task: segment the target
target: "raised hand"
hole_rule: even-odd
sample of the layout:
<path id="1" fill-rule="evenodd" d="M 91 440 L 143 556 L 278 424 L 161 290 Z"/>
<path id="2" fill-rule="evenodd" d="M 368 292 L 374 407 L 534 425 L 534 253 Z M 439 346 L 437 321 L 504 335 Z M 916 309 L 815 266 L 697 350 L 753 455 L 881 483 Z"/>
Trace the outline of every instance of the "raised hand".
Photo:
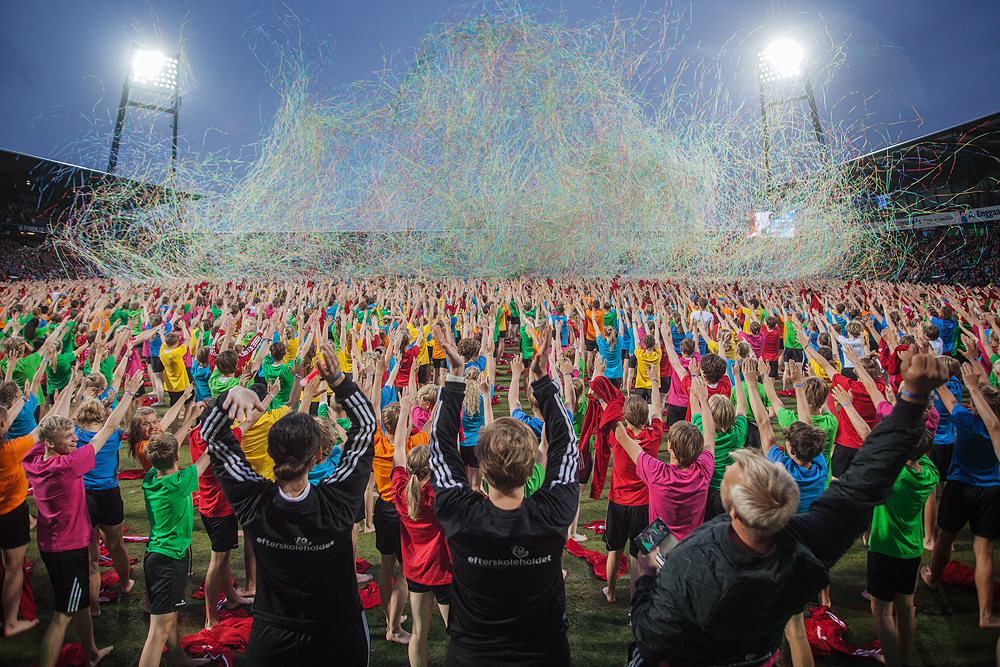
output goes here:
<path id="1" fill-rule="evenodd" d="M 918 396 L 928 396 L 938 387 L 946 382 L 949 378 L 948 366 L 946 360 L 940 359 L 924 345 L 919 352 L 912 347 L 900 354 L 902 383 L 908 391 Z"/>
<path id="2" fill-rule="evenodd" d="M 340 361 L 339 356 L 329 343 L 323 343 L 320 347 L 320 351 L 322 355 L 322 362 L 317 361 L 317 368 L 321 377 L 327 382 L 328 386 L 334 387 L 344 380 L 343 374 L 340 368 Z"/>

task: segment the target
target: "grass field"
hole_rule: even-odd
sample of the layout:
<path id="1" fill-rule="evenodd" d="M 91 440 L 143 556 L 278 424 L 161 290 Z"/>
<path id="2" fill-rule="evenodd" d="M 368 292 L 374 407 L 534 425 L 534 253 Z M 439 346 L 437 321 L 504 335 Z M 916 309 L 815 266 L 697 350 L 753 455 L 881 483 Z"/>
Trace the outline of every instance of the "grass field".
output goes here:
<path id="1" fill-rule="evenodd" d="M 995 649 L 1000 631 L 979 629 L 976 593 L 945 586 L 934 593 L 921 584 L 916 591 L 917 633 L 906 664 L 925 667 L 995 665 Z M 593 575 L 592 567 L 585 561 L 566 554 L 566 609 L 570 624 L 569 637 L 574 665 L 622 666 L 631 636 L 627 615 L 629 610 L 627 578 L 620 581 L 617 603 L 608 605 L 600 589 L 604 584 Z M 860 595 L 865 587 L 866 552 L 859 541 L 832 571 L 832 608 L 849 626 L 848 644 L 863 645 L 876 638 L 868 604 Z M 142 613 L 143 595 L 137 588 L 136 592 L 102 608 L 102 616 L 94 621 L 98 646 L 115 645 L 115 650 L 101 665 L 116 666 L 136 665 L 149 626 Z M 48 579 L 34 543 L 28 549 L 28 559 L 36 562 L 32 580 L 41 623 L 32 630 L 10 639 L 0 639 L 0 666 L 15 667 L 37 663 L 40 640 L 51 615 L 52 597 Z M 378 607 L 367 612 L 372 639 L 371 666 L 407 665 L 406 647 L 384 641 L 385 619 Z M 121 485 L 130 535 L 145 535 L 148 530 L 140 481 L 123 481 Z M 193 546 L 195 576 L 189 582 L 189 594 L 203 581 L 211 548 L 200 520 L 195 520 Z M 446 631 L 439 616 L 434 616 L 429 643 L 430 664 L 441 664 L 447 643 Z M 182 616 L 182 635 L 200 631 L 204 621 L 204 602 L 191 599 Z M 368 571 L 377 578 L 378 555 L 372 534 L 361 534 L 358 555 L 376 565 Z M 607 502 L 584 499 L 579 525 L 605 517 Z M 970 533 L 965 529 L 956 543 L 954 558 L 972 567 L 974 563 Z M 875 665 L 877 661 L 842 657 L 817 658 L 817 665 Z M 242 582 L 242 556 L 233 552 L 233 575 Z M 583 546 L 604 552 L 603 542 L 588 531 L 582 531 L 592 536 Z M 130 555 L 141 559 L 144 544 L 127 544 Z M 122 452 L 122 469 L 138 467 Z M 494 408 L 497 417 L 505 413 L 506 401 Z M 190 460 L 186 446 L 180 455 L 184 465 Z M 135 577 L 142 586 L 142 568 L 137 566 Z M 72 627 L 67 634 L 67 642 L 77 641 Z M 498 382 L 506 386 L 509 375 L 500 375 Z M 243 664 L 243 654 L 238 654 L 236 664 Z M 332 655 L 329 664 L 337 665 L 336 657 Z M 661 458 L 666 458 L 666 447 L 662 447 Z"/>

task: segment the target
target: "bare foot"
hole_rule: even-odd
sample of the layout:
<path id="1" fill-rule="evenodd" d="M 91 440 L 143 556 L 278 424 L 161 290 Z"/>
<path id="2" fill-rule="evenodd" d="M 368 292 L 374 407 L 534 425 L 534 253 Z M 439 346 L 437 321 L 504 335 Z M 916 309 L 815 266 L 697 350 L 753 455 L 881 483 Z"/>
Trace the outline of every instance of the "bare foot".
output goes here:
<path id="1" fill-rule="evenodd" d="M 939 586 L 939 582 L 933 580 L 932 578 L 931 571 L 929 566 L 923 566 L 920 570 L 920 574 L 926 585 L 932 590 L 937 590 Z"/>
<path id="2" fill-rule="evenodd" d="M 206 657 L 204 658 L 192 658 L 188 656 L 187 660 L 183 662 L 184 667 L 198 667 L 210 664 L 214 662 L 214 659 Z"/>
<path id="3" fill-rule="evenodd" d="M 205 630 L 210 630 L 221 622 L 220 620 L 213 621 L 207 618 L 204 626 Z"/>
<path id="4" fill-rule="evenodd" d="M 603 587 L 602 591 L 606 598 L 609 603 L 616 603 L 616 597 L 614 593 L 610 592 L 608 587 Z"/>
<path id="5" fill-rule="evenodd" d="M 409 643 L 411 637 L 411 633 L 401 629 L 396 632 L 391 632 L 387 631 L 386 636 L 387 641 L 393 642 L 405 645 Z"/>
<path id="6" fill-rule="evenodd" d="M 255 597 L 255 589 L 239 588 L 235 591 L 238 596 L 244 598 L 249 598 L 251 599 Z"/>
<path id="7" fill-rule="evenodd" d="M 374 526 L 370 526 L 366 525 L 364 528 L 364 533 L 368 534 L 369 533 L 373 533 L 376 531 L 375 530 Z"/>
<path id="8" fill-rule="evenodd" d="M 37 619 L 31 621 L 22 619 L 18 619 L 13 625 L 9 625 L 5 627 L 4 634 L 5 637 L 10 637 L 25 631 L 33 627 L 39 623 Z"/>
<path id="9" fill-rule="evenodd" d="M 979 626 L 982 628 L 993 628 L 1000 627 L 1000 617 L 992 616 L 981 616 L 979 622 Z"/>
<path id="10" fill-rule="evenodd" d="M 923 547 L 924 549 L 929 551 L 933 551 L 935 543 L 934 540 L 926 540 L 926 538 L 923 542 Z"/>
<path id="11" fill-rule="evenodd" d="M 98 650 L 98 651 L 95 657 L 87 659 L 87 667 L 95 667 L 101 660 L 112 652 L 114 647 L 112 646 L 111 646 Z"/>
<path id="12" fill-rule="evenodd" d="M 371 582 L 373 579 L 372 575 L 364 573 L 356 573 L 357 583 L 364 583 Z"/>
<path id="13" fill-rule="evenodd" d="M 99 607 L 95 607 L 91 606 L 90 611 L 91 616 L 95 618 L 100 616 L 101 614 Z"/>
<path id="14" fill-rule="evenodd" d="M 234 598 L 231 599 L 227 598 L 226 609 L 233 610 L 243 605 L 248 605 L 253 603 L 253 598 L 245 598 L 237 594 Z"/>
<path id="15" fill-rule="evenodd" d="M 588 537 L 585 535 L 577 533 L 576 532 L 573 536 L 572 534 L 572 539 L 577 542 L 584 542 L 588 540 Z"/>
<path id="16" fill-rule="evenodd" d="M 130 593 L 136 581 L 130 579 L 126 581 L 128 582 L 123 583 L 121 587 L 121 591 L 123 594 Z"/>
<path id="17" fill-rule="evenodd" d="M 564 580 L 565 580 L 568 574 L 567 570 L 563 569 L 562 572 L 562 576 Z"/>

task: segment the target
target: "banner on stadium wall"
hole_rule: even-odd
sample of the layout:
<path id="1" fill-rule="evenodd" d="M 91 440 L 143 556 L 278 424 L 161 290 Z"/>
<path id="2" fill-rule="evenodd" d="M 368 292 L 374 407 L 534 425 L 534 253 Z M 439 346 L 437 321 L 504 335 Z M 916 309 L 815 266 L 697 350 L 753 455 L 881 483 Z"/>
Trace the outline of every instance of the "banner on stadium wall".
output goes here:
<path id="1" fill-rule="evenodd" d="M 902 229 L 926 229 L 945 226 L 962 225 L 973 223 L 986 223 L 1000 221 L 1000 206 L 993 206 L 961 211 L 954 211 L 942 213 L 913 216 L 906 218 L 898 218 L 894 221 L 897 228 Z"/>
<path id="2" fill-rule="evenodd" d="M 48 235 L 53 232 L 50 224 L 39 222 L 28 223 L 10 222 L 0 224 L 0 231 L 4 231 L 10 233 L 35 233 Z"/>

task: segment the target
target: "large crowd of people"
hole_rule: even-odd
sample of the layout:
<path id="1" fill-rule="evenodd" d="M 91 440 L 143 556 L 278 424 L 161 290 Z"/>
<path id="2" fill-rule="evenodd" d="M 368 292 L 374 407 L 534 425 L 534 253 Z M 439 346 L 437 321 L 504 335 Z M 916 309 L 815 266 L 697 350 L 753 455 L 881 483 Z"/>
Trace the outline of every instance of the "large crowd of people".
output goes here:
<path id="1" fill-rule="evenodd" d="M 567 543 L 586 540 L 577 528 L 581 496 L 606 497 L 607 601 L 616 601 L 620 561 L 627 560 L 633 642 L 618 649 L 628 665 L 775 665 L 785 641 L 795 667 L 813 664 L 802 617 L 807 603 L 831 598 L 830 568 L 861 538 L 868 547 L 868 593 L 886 665 L 902 665 L 918 628 L 912 601 L 918 580 L 937 587 L 957 533 L 970 524 L 975 544 L 981 627 L 1000 627 L 993 609 L 993 545 L 1000 532 L 1000 360 L 995 294 L 987 288 L 831 281 L 784 283 L 532 279 L 476 281 L 385 278 L 277 283 L 175 281 L 145 284 L 90 280 L 21 282 L 0 287 L 0 437 L 0 542 L 5 636 L 28 631 L 37 623 L 18 617 L 24 557 L 34 531 L 56 609 L 39 647 L 41 667 L 55 665 L 71 622 L 91 666 L 111 652 L 93 639 L 100 612 L 99 544 L 113 562 L 122 594 L 144 595 L 150 625 L 138 664 L 157 665 L 165 648 L 175 664 L 208 664 L 182 649 L 177 615 L 185 600 L 193 522 L 192 491 L 212 547 L 205 585 L 205 628 L 218 625 L 220 592 L 230 608 L 253 605 L 246 664 L 369 664 L 370 640 L 355 564 L 359 531 L 373 529 L 381 559 L 378 582 L 387 640 L 407 644 L 410 665 L 427 665 L 427 631 L 436 605 L 449 633 L 445 665 L 568 665 L 571 661 L 562 561 Z M 124 513 L 118 479 L 121 456 L 139 464 L 150 538 L 135 579 L 122 541 Z M 234 586 L 229 562 L 242 530 L 245 579 Z M 497 365 L 510 360 L 505 400 L 498 395 Z M 924 549 L 933 551 L 931 565 L 918 572 Z M 191 462 L 178 460 L 187 443 Z"/>
<path id="2" fill-rule="evenodd" d="M 978 229 L 955 227 L 905 231 L 891 235 L 892 249 L 891 256 L 899 259 L 885 266 L 885 275 L 894 280 L 928 283 L 942 283 L 981 286 L 995 283 L 1000 272 L 1000 228 L 992 226 Z"/>

